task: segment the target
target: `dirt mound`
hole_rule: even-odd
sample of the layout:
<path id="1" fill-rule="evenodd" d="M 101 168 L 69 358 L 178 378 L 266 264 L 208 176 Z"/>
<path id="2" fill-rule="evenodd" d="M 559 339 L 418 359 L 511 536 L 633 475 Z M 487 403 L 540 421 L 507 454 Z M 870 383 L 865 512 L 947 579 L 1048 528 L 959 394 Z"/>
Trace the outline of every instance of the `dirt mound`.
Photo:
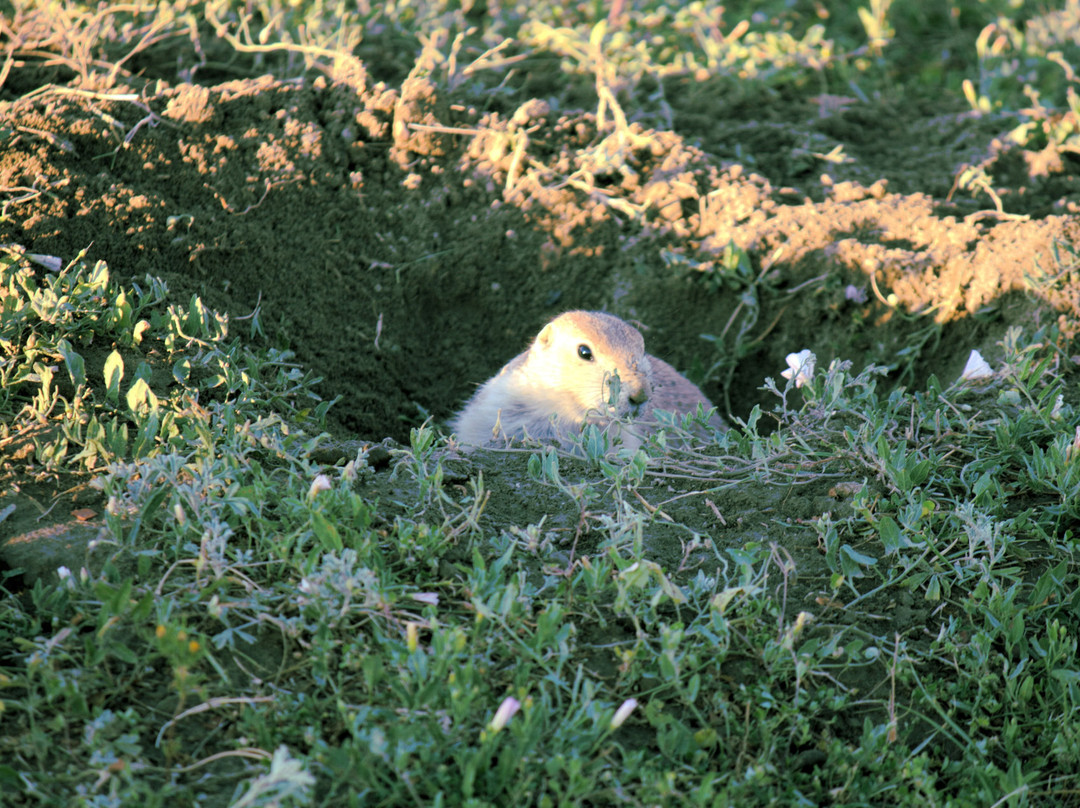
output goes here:
<path id="1" fill-rule="evenodd" d="M 983 213 L 922 193 L 892 194 L 891 186 L 943 189 L 942 166 L 972 161 L 972 140 L 986 135 L 987 121 L 962 114 L 878 125 L 872 110 L 856 108 L 823 115 L 806 105 L 804 119 L 789 122 L 714 119 L 703 145 L 746 142 L 770 178 L 709 154 L 691 140 L 708 108 L 700 108 L 684 134 L 617 126 L 591 112 L 556 112 L 534 99 L 507 114 L 482 113 L 423 78 L 410 78 L 399 88 L 368 84 L 362 75 L 339 81 L 241 80 L 212 86 L 158 84 L 141 96 L 54 89 L 0 106 L 8 141 L 0 159 L 0 184 L 9 190 L 0 240 L 67 259 L 85 247 L 121 277 L 161 276 L 175 293 L 196 293 L 233 316 L 235 330 L 258 323 L 276 344 L 296 349 L 301 360 L 324 378 L 323 392 L 342 399 L 333 411 L 343 429 L 371 438 L 402 437 L 429 413 L 442 419 L 525 342 L 544 320 L 568 307 L 606 308 L 643 324 L 650 350 L 674 362 L 736 416 L 750 410 L 764 374 L 780 372 L 785 354 L 809 346 L 820 354 L 890 364 L 901 377 L 956 373 L 970 347 L 992 347 L 1008 324 L 1047 324 L 1057 313 L 1008 293 L 1028 291 L 1071 315 L 1077 302 L 1054 284 L 1053 241 L 1076 236 L 1077 224 L 1068 216 L 1016 217 L 1074 206 L 1074 197 L 1048 198 L 1076 179 L 1063 170 L 997 188 L 1010 212 Z M 809 132 L 822 150 L 837 142 L 859 157 L 837 162 L 807 144 Z M 924 330 L 933 356 L 903 351 Z M 911 151 L 926 142 L 935 159 L 916 165 Z M 1035 261 L 1048 273 L 1042 287 L 1026 275 Z M 702 101 L 701 88 L 685 87 L 689 97 Z"/>

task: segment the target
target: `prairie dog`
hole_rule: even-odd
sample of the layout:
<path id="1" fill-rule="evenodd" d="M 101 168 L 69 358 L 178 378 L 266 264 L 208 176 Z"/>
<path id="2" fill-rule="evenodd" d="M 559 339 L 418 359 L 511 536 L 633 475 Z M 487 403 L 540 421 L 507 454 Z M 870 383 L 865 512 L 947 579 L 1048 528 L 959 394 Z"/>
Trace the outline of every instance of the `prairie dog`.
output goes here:
<path id="1" fill-rule="evenodd" d="M 475 393 L 450 424 L 461 443 L 475 445 L 503 445 L 508 439 L 528 437 L 541 440 L 555 440 L 567 448 L 586 423 L 610 426 L 614 420 L 630 417 L 632 425 L 622 432 L 624 445 L 639 446 L 641 435 L 659 426 L 653 414 L 655 408 L 683 413 L 695 411 L 699 403 L 707 410 L 712 406 L 699 389 L 664 361 L 646 354 L 642 333 L 619 318 L 602 312 L 569 311 L 553 319 L 540 331 L 527 350 L 515 357 Z M 723 421 L 714 415 L 711 424 L 723 429 Z"/>

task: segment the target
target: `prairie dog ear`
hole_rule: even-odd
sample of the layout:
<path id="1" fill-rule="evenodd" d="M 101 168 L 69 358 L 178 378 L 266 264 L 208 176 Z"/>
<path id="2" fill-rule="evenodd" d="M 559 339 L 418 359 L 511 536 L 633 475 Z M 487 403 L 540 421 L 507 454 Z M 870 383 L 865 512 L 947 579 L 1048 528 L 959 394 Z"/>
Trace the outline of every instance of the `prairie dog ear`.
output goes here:
<path id="1" fill-rule="evenodd" d="M 544 348 L 548 347 L 551 343 L 554 337 L 552 324 L 548 323 L 540 332 L 536 338 L 536 342 Z"/>

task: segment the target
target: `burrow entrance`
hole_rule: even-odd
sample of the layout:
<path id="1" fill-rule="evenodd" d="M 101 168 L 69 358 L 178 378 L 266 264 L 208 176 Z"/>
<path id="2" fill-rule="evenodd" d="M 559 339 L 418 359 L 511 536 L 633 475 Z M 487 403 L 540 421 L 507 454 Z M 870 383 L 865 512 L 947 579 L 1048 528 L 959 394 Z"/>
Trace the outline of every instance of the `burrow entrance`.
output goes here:
<path id="1" fill-rule="evenodd" d="M 810 347 L 823 363 L 835 357 L 890 366 L 895 381 L 919 388 L 929 373 L 953 379 L 973 347 L 991 356 L 1009 324 L 1035 329 L 1059 319 L 1067 331 L 1076 303 L 1054 285 L 1054 241 L 1077 239 L 1077 224 L 1063 215 L 1028 221 L 950 215 L 928 195 L 891 193 L 885 180 L 864 186 L 833 165 L 815 177 L 783 177 L 784 186 L 708 153 L 674 132 L 597 130 L 595 114 L 553 111 L 542 101 L 482 112 L 442 96 L 427 79 L 408 79 L 401 89 L 325 81 L 280 82 L 268 77 L 213 86 L 159 86 L 143 105 L 51 93 L 6 105 L 4 116 L 15 125 L 55 136 L 22 137 L 0 157 L 6 184 L 45 187 L 3 223 L 3 240 L 67 260 L 84 248 L 122 277 L 162 276 L 181 300 L 194 293 L 231 315 L 238 335 L 258 324 L 271 343 L 295 350 L 302 363 L 323 378 L 323 394 L 342 399 L 331 412 L 338 430 L 367 439 L 398 438 L 429 416 L 441 422 L 527 342 L 547 319 L 569 308 L 605 309 L 641 325 L 648 350 L 686 372 L 727 415 L 741 417 L 767 397 L 758 389 L 766 376 L 780 377 L 786 354 Z M 159 125 L 139 127 L 150 107 Z M 125 146 L 120 128 L 137 130 Z"/>

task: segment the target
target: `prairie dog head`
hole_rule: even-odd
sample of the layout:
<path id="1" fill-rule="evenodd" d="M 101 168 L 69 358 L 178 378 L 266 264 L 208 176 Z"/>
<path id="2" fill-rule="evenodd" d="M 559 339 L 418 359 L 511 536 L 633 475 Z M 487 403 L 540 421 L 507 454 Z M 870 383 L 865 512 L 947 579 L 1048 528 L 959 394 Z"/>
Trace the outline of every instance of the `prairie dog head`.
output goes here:
<path id="1" fill-rule="evenodd" d="M 652 394 L 651 369 L 640 332 L 615 316 L 598 312 L 570 311 L 555 318 L 541 330 L 529 350 L 525 368 L 530 383 L 540 398 L 550 399 L 559 415 L 577 422 L 607 414 L 636 414 L 638 406 L 644 404 Z M 618 392 L 613 413 L 610 403 L 617 385 Z"/>

